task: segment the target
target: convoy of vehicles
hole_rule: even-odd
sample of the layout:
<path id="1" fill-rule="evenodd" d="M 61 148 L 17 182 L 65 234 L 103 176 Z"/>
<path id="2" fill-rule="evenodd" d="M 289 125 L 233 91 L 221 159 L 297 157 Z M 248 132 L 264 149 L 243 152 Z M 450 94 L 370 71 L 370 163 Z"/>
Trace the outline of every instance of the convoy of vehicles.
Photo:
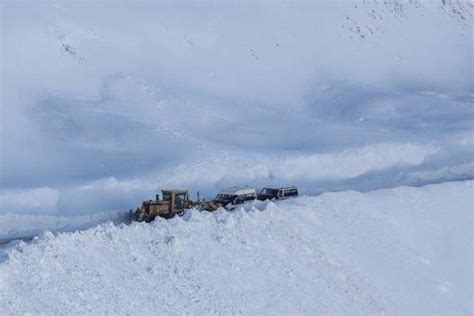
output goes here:
<path id="1" fill-rule="evenodd" d="M 158 216 L 165 218 L 171 218 L 177 215 L 183 215 L 187 209 L 194 208 L 204 211 L 214 211 L 220 208 L 224 208 L 228 210 L 232 210 L 245 203 L 253 201 L 257 199 L 262 201 L 267 200 L 283 199 L 298 196 L 298 190 L 296 186 L 276 187 L 264 187 L 257 196 L 255 188 L 247 187 L 235 187 L 224 189 L 219 192 L 214 200 L 209 201 L 201 200 L 193 201 L 189 199 L 189 195 L 187 190 L 161 190 L 162 199 L 157 194 L 155 200 L 151 200 L 143 201 L 141 206 L 129 212 L 130 221 L 140 221 L 151 222 Z"/>

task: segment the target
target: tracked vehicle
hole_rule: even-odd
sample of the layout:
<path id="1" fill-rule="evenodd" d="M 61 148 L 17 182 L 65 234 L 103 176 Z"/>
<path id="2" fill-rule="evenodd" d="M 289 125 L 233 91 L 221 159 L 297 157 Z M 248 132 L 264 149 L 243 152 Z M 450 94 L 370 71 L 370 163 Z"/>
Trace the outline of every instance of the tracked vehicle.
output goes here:
<path id="1" fill-rule="evenodd" d="M 151 222 L 158 216 L 169 219 L 175 216 L 176 214 L 181 215 L 185 213 L 186 209 L 192 208 L 196 203 L 190 200 L 187 190 L 162 190 L 162 197 L 161 201 L 158 194 L 155 200 L 151 200 L 143 201 L 141 206 L 134 210 L 130 210 L 129 216 L 131 221 L 140 221 Z"/>

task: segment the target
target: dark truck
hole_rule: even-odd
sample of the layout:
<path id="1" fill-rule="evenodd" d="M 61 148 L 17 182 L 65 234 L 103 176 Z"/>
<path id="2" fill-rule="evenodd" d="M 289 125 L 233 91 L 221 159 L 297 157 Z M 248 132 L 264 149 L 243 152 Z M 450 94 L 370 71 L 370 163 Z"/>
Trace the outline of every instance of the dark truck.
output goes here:
<path id="1" fill-rule="evenodd" d="M 257 199 L 262 201 L 269 200 L 283 199 L 291 197 L 297 197 L 298 195 L 298 188 L 295 186 L 289 186 L 285 187 L 267 187 L 263 188 L 259 194 L 257 195 Z"/>

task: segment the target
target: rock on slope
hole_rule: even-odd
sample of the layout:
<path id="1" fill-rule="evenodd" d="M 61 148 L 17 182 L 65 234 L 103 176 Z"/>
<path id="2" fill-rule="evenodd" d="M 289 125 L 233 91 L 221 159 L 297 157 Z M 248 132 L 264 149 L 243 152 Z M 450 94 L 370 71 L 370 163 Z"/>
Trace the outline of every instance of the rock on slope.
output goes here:
<path id="1" fill-rule="evenodd" d="M 474 312 L 472 305 L 472 252 L 473 181 L 440 184 L 417 188 L 404 187 L 363 193 L 353 192 L 330 193 L 315 197 L 303 197 L 278 203 L 259 202 L 233 213 L 222 212 L 208 213 L 189 212 L 186 217 L 149 224 L 115 225 L 105 224 L 77 233 L 47 234 L 30 244 L 21 244 L 9 251 L 8 258 L 0 267 L 0 310 L 7 314 L 30 313 L 153 313 L 242 313 L 246 314 L 273 313 L 375 314 L 386 313 L 418 314 L 423 313 L 461 314 Z"/>

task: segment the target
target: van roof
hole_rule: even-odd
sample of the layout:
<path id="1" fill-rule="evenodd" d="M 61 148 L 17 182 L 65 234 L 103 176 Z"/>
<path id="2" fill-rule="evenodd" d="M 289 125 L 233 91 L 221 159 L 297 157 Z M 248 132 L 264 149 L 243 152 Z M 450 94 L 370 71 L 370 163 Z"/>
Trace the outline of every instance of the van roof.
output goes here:
<path id="1" fill-rule="evenodd" d="M 267 186 L 263 188 L 266 189 L 278 189 L 276 190 L 283 189 L 298 189 L 297 186 Z"/>
<path id="2" fill-rule="evenodd" d="M 256 192 L 255 188 L 249 187 L 250 186 L 247 186 L 243 187 L 234 187 L 226 188 L 220 191 L 219 194 L 232 195 L 252 194 L 253 194 L 257 193 Z"/>

